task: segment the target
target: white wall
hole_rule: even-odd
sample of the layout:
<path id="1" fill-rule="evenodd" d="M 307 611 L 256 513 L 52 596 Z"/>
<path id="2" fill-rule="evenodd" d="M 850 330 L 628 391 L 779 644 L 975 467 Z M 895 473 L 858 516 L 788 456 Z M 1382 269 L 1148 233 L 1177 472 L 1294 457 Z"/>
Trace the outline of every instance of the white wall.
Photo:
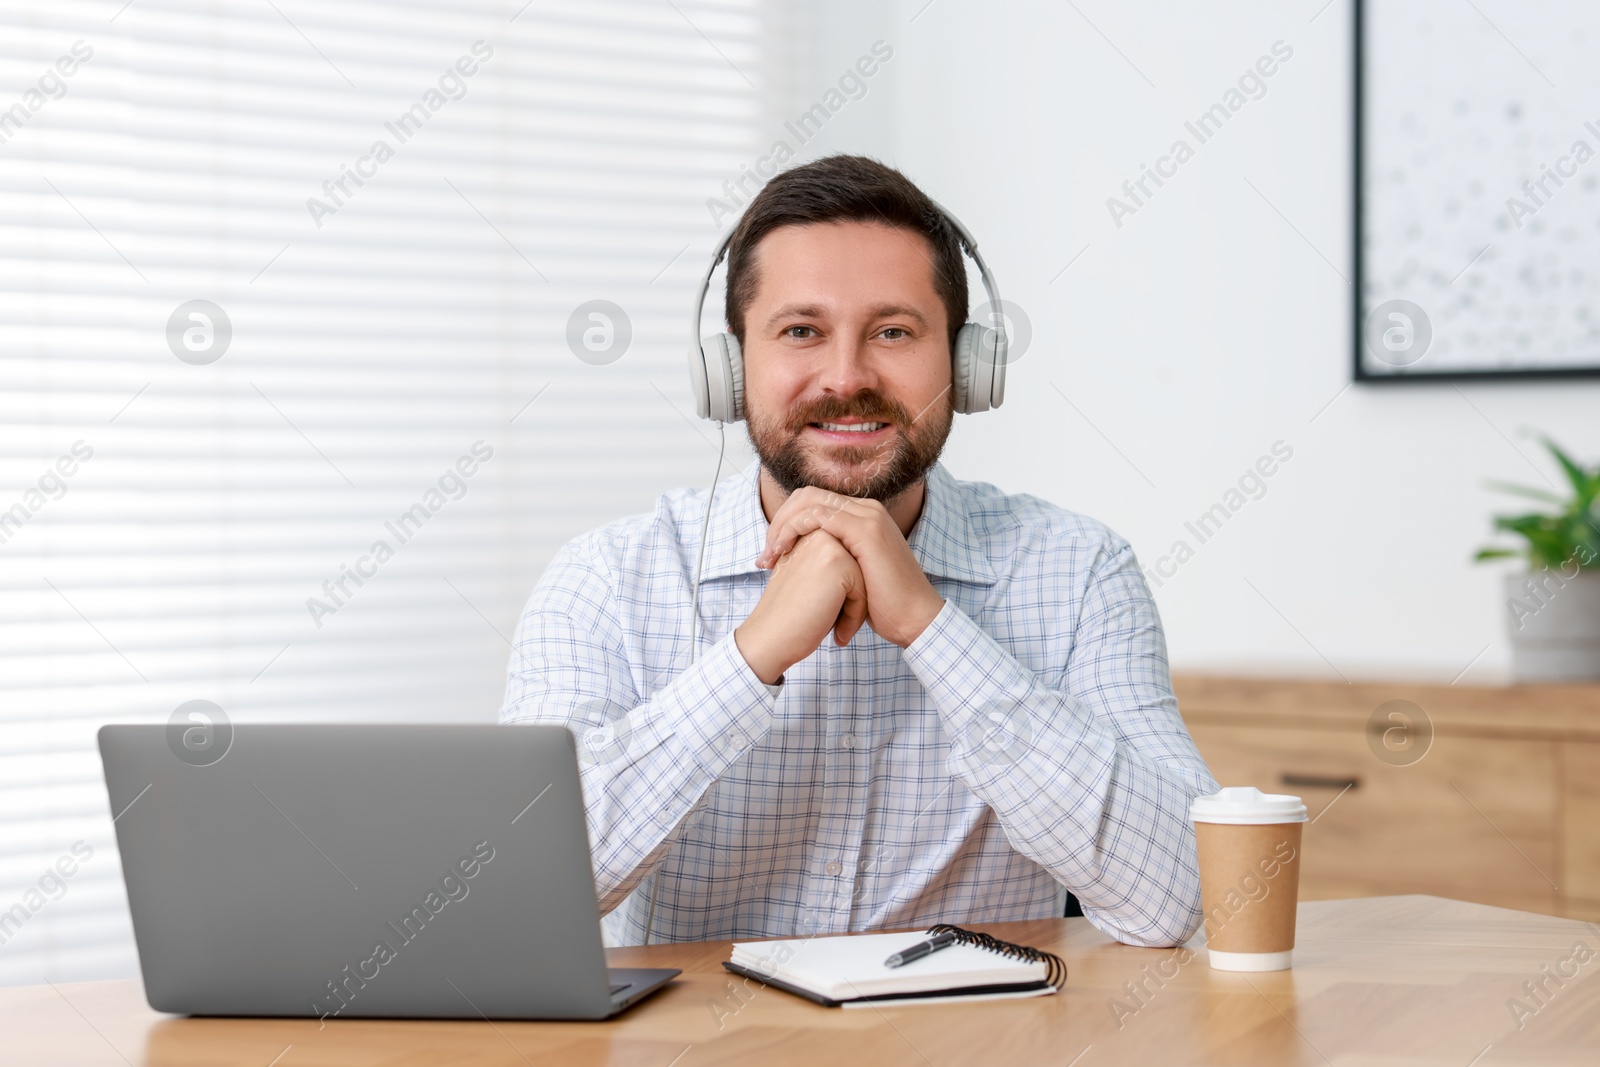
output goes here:
<path id="1" fill-rule="evenodd" d="M 1488 539 L 1490 514 L 1515 502 L 1483 487 L 1487 477 L 1537 484 L 1559 478 L 1524 427 L 1547 432 L 1589 462 L 1600 456 L 1599 382 L 1357 385 L 1350 383 L 1350 0 L 1210 5 L 1082 0 L 1075 5 L 907 0 L 891 10 L 864 12 L 845 4 L 826 7 L 812 55 L 814 98 L 875 38 L 890 41 L 896 52 L 865 98 L 848 105 L 809 150 L 870 152 L 902 168 L 974 230 L 1007 298 L 1023 306 L 1034 329 L 1033 347 L 1012 369 L 1002 411 L 959 419 L 945 461 L 959 477 L 992 481 L 1100 517 L 1131 540 L 1147 569 L 1183 537 L 1197 552 L 1155 590 L 1177 669 L 1361 677 L 1434 677 L 1484 683 L 1503 679 L 1508 662 L 1497 567 L 1470 564 L 1471 553 Z M 1186 131 L 1182 129 L 1279 40 L 1294 51 L 1251 101 L 1119 229 L 1105 203 Z M 1203 546 L 1184 530 L 1279 440 L 1294 450 L 1261 497 L 1246 504 Z M 1508 5 L 1485 3 L 1489 16 L 1509 25 Z"/>

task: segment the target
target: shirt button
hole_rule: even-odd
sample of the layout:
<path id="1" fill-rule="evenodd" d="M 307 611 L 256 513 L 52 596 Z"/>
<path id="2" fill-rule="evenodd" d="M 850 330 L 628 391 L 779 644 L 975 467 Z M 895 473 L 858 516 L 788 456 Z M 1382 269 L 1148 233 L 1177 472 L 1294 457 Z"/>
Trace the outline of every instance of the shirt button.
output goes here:
<path id="1" fill-rule="evenodd" d="M 827 874 L 831 876 L 837 876 L 841 874 L 843 867 L 838 861 L 830 861 L 825 868 Z"/>
<path id="2" fill-rule="evenodd" d="M 840 742 L 841 747 L 848 750 L 853 749 L 856 745 L 856 738 L 854 734 L 846 734 L 841 737 Z"/>

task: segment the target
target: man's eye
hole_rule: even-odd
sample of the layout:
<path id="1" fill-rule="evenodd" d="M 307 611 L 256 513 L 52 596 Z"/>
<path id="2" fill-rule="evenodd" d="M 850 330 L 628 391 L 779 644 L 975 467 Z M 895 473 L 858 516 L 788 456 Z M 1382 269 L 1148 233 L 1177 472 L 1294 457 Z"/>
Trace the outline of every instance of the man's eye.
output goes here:
<path id="1" fill-rule="evenodd" d="M 813 327 L 802 325 L 788 327 L 785 331 L 787 335 L 797 339 L 808 339 L 816 335 Z"/>
<path id="2" fill-rule="evenodd" d="M 881 336 L 889 340 L 897 340 L 907 336 L 907 331 L 902 328 L 896 327 L 889 327 L 881 331 Z"/>

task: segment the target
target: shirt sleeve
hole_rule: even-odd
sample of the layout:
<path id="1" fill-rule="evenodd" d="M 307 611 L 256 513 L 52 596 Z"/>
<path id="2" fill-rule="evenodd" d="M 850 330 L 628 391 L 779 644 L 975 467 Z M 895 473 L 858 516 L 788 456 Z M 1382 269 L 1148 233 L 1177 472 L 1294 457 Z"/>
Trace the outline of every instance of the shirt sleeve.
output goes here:
<path id="1" fill-rule="evenodd" d="M 1181 944 L 1194 934 L 1202 918 L 1193 826 L 1188 817 L 1191 798 L 1216 791 L 1217 785 L 1177 712 L 1157 610 L 1129 546 L 1113 542 L 1102 549 L 1092 567 L 1077 619 L 1060 621 L 1075 628 L 1062 688 L 1054 688 L 1012 656 L 959 607 L 948 601 L 933 622 L 906 650 L 907 662 L 936 705 L 952 744 L 948 767 L 995 812 L 1013 847 L 1041 865 L 1078 897 L 1091 924 L 1120 942 L 1151 947 Z"/>
<path id="2" fill-rule="evenodd" d="M 501 723 L 565 724 L 576 735 L 587 822 L 601 915 L 617 907 L 666 854 L 685 823 L 726 769 L 770 729 L 780 684 L 765 686 L 743 659 L 731 631 L 667 684 L 651 693 L 638 693 L 623 630 L 612 607 L 619 595 L 603 558 L 591 547 L 569 545 L 556 557 L 534 591 L 515 631 Z"/>

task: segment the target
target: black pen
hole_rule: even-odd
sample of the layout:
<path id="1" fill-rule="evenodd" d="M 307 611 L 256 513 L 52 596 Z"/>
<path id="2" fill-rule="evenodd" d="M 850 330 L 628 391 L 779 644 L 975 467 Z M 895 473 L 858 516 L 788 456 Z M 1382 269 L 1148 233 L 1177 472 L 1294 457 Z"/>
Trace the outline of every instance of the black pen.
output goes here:
<path id="1" fill-rule="evenodd" d="M 956 935 L 951 932 L 945 932 L 891 955 L 885 961 L 885 967 L 895 968 L 914 961 L 950 945 L 956 943 Z"/>

